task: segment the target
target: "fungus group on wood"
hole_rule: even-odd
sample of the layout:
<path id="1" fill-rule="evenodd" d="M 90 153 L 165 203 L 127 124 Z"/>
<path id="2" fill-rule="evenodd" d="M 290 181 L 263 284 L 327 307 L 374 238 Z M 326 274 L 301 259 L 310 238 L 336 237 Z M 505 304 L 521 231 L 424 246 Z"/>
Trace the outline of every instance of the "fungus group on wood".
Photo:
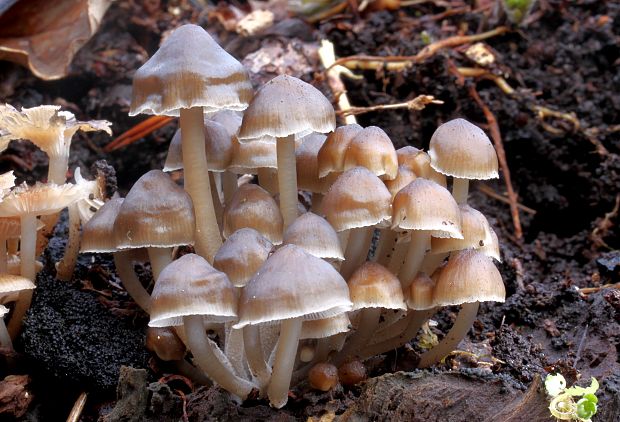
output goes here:
<path id="1" fill-rule="evenodd" d="M 497 238 L 485 217 L 467 204 L 468 180 L 498 177 L 495 150 L 482 130 L 461 118 L 442 124 L 431 138 L 429 153 L 408 146 L 397 151 L 387 135 L 380 127 L 337 126 L 332 104 L 314 87 L 292 76 L 280 75 L 259 89 L 254 96 L 247 72 L 200 27 L 187 24 L 172 33 L 153 57 L 136 72 L 131 114 L 141 113 L 180 116 L 180 131 L 172 141 L 164 171 L 152 170 L 137 181 L 125 198 L 109 199 L 97 212 L 82 219 L 82 252 L 113 252 L 117 271 L 127 291 L 151 318 L 147 346 L 163 360 L 175 360 L 204 380 L 204 375 L 243 401 L 254 390 L 278 409 L 287 403 L 289 387 L 309 376 L 311 385 L 322 390 L 332 388 L 339 376 L 334 365 L 341 366 L 340 378 L 361 380 L 366 374 L 358 361 L 393 349 L 413 340 L 422 324 L 443 306 L 462 305 L 453 327 L 439 345 L 421 356 L 420 367 L 433 365 L 456 347 L 473 323 L 481 301 L 504 301 L 505 287 L 492 259 L 500 260 Z M 0 216 L 21 225 L 21 276 L 34 282 L 37 218 L 84 200 L 105 199 L 85 183 L 65 184 L 67 144 L 49 156 L 60 163 L 50 165 L 49 183 L 11 188 L 0 203 Z M 0 109 L 0 140 L 37 138 L 38 121 L 58 126 L 59 118 L 67 127 L 53 136 L 65 142 L 75 130 L 109 130 L 106 122 L 77 122 L 53 108 L 16 110 L 6 105 Z M 11 286 L 23 286 L 11 322 L 17 327 L 29 303 L 33 285 L 0 279 L 0 292 L 15 292 Z M 155 285 L 151 294 L 134 273 L 132 262 L 150 260 Z M 312 212 L 298 202 L 298 188 L 312 192 Z M 174 259 L 173 246 L 193 246 L 195 252 Z M 184 189 L 164 173 L 184 170 Z M 374 254 L 368 257 L 374 232 L 380 233 Z M 258 175 L 257 183 L 248 183 L 249 178 L 237 178 L 238 173 Z M 218 333 L 217 342 L 207 336 L 207 329 Z M 447 175 L 451 180 L 452 194 L 447 189 Z"/>

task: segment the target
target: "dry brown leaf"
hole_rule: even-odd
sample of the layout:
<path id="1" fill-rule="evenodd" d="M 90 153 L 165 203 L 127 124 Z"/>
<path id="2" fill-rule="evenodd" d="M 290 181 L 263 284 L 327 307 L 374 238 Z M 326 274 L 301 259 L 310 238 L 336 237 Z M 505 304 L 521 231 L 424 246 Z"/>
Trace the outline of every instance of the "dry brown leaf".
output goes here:
<path id="1" fill-rule="evenodd" d="M 66 75 L 73 56 L 91 37 L 96 31 L 111 0 L 22 0 L 17 2 L 0 16 L 0 60 L 8 60 L 28 67 L 37 77 L 47 80 L 59 79 Z"/>
<path id="2" fill-rule="evenodd" d="M 25 389 L 30 380 L 29 376 L 25 375 L 9 375 L 2 381 L 0 381 L 0 414 L 10 414 L 17 418 L 21 417 L 26 413 L 27 409 L 33 398 L 32 394 Z"/>

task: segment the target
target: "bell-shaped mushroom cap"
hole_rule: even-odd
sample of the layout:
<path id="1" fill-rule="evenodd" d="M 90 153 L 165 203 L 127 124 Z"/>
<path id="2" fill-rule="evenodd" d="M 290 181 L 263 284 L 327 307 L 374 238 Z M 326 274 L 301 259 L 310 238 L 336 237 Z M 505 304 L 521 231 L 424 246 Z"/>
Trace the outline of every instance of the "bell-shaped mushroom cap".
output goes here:
<path id="1" fill-rule="evenodd" d="M 183 316 L 200 315 L 204 316 L 206 321 L 223 322 L 235 320 L 237 315 L 237 294 L 235 288 L 224 273 L 216 270 L 203 258 L 195 254 L 187 254 L 171 263 L 163 269 L 156 283 L 152 293 L 150 327 L 162 327 L 183 325 Z"/>
<path id="2" fill-rule="evenodd" d="M 391 195 L 393 200 L 397 193 L 406 186 L 417 178 L 416 174 L 408 167 L 403 165 L 399 165 L 397 175 L 395 179 L 389 180 L 384 181 L 385 185 L 389 191 Z"/>
<path id="3" fill-rule="evenodd" d="M 232 159 L 227 171 L 239 174 L 257 174 L 258 168 L 268 168 L 277 169 L 277 148 L 276 143 L 271 141 L 241 142 L 235 137 L 233 137 L 233 146 Z"/>
<path id="4" fill-rule="evenodd" d="M 435 306 L 447 306 L 468 303 L 489 301 L 504 302 L 506 293 L 501 276 L 491 259 L 479 251 L 470 249 L 453 253 L 437 278 L 433 296 L 433 302 Z"/>
<path id="5" fill-rule="evenodd" d="M 323 178 L 330 173 L 335 172 L 339 173 L 344 171 L 344 163 L 346 151 L 350 142 L 356 134 L 364 129 L 358 124 L 351 124 L 339 127 L 333 132 L 328 135 L 324 143 L 318 153 L 318 168 L 319 178 Z"/>
<path id="6" fill-rule="evenodd" d="M 118 250 L 114 235 L 114 224 L 119 211 L 124 200 L 123 198 L 113 198 L 104 204 L 82 228 L 81 251 L 98 253 L 109 252 L 114 252 Z"/>
<path id="7" fill-rule="evenodd" d="M 29 186 L 25 183 L 14 188 L 9 194 L 4 197 L 0 203 L 0 217 L 11 217 L 29 214 L 34 215 L 46 215 L 56 213 L 73 203 L 88 196 L 88 193 L 80 186 L 72 184 L 57 185 L 52 183 L 41 183 L 37 182 L 34 186 Z"/>
<path id="8" fill-rule="evenodd" d="M 74 115 L 67 111 L 60 111 L 60 106 L 43 105 L 31 108 L 22 108 L 21 112 L 9 105 L 0 105 L 0 127 L 5 133 L 0 132 L 0 151 L 6 149 L 10 140 L 23 139 L 29 140 L 51 156 L 67 155 L 72 136 L 79 130 L 87 132 L 103 130 L 111 136 L 110 122 L 102 120 L 96 120 L 83 122 L 76 120 Z"/>
<path id="9" fill-rule="evenodd" d="M 349 292 L 345 281 L 335 269 L 328 263 L 307 253 L 301 248 L 294 245 L 285 245 L 268 258 L 252 280 L 243 288 L 239 303 L 239 322 L 233 327 L 241 328 L 246 325 L 273 322 L 293 318 L 301 318 L 308 320 L 328 318 L 349 311 L 352 305 L 349 299 Z"/>
<path id="10" fill-rule="evenodd" d="M 307 252 L 319 258 L 344 260 L 344 256 L 338 235 L 332 226 L 323 218 L 311 212 L 307 212 L 299 216 L 286 230 L 283 236 L 283 244 L 293 244 L 303 248 Z"/>
<path id="11" fill-rule="evenodd" d="M 114 237 L 119 249 L 128 248 L 151 247 L 170 247 L 194 243 L 195 217 L 192 201 L 188 193 L 172 181 L 169 176 L 159 170 L 151 170 L 139 178 L 128 193 L 119 210 L 114 226 Z"/>
<path id="12" fill-rule="evenodd" d="M 483 130 L 464 119 L 459 118 L 447 122 L 439 126 L 431 137 L 429 149 L 429 154 L 431 158 L 431 166 L 440 173 L 451 176 L 464 179 L 487 179 L 498 178 L 498 160 L 496 152 L 491 142 Z"/>
<path id="13" fill-rule="evenodd" d="M 286 75 L 279 75 L 260 88 L 251 102 L 243 117 L 243 122 L 238 136 L 241 141 L 248 140 L 266 140 L 294 135 L 299 139 L 312 132 L 327 133 L 335 130 L 335 115 L 333 107 L 329 100 L 318 90 L 311 85 L 297 78 Z"/>
<path id="14" fill-rule="evenodd" d="M 388 136 L 381 128 L 374 126 L 370 126 L 365 128 L 354 136 L 350 142 L 345 153 L 344 170 L 359 166 L 367 168 L 374 174 L 381 177 L 386 180 L 391 180 L 395 178 L 397 174 L 398 165 L 396 152 L 391 140 Z"/>
<path id="15" fill-rule="evenodd" d="M 501 262 L 501 258 L 499 245 L 499 241 L 496 233 L 493 228 L 489 226 L 490 232 L 490 236 L 484 246 L 479 249 L 486 255 L 494 259 L 498 262 Z"/>
<path id="16" fill-rule="evenodd" d="M 400 281 L 387 269 L 378 263 L 367 261 L 352 274 L 348 281 L 351 301 L 353 302 L 353 310 L 367 308 L 406 309 L 403 292 Z"/>
<path id="17" fill-rule="evenodd" d="M 204 124 L 205 132 L 205 149 L 207 158 L 207 162 L 209 171 L 221 172 L 225 171 L 231 162 L 233 151 L 233 144 L 232 137 L 222 125 L 213 121 L 205 120 Z M 163 171 L 168 172 L 181 169 L 183 168 L 181 133 L 181 129 L 178 129 L 174 135 L 170 143 Z"/>
<path id="18" fill-rule="evenodd" d="M 17 275 L 8 274 L 0 274 L 0 294 L 5 294 L 27 290 L 31 290 L 35 288 L 34 283 L 30 279 Z"/>
<path id="19" fill-rule="evenodd" d="M 412 282 L 408 292 L 407 303 L 408 307 L 415 310 L 424 310 L 434 308 L 433 299 L 433 294 L 435 283 L 429 276 L 422 272 L 419 272 Z M 436 273 L 442 271 L 439 268 Z"/>
<path id="20" fill-rule="evenodd" d="M 313 320 L 307 320 L 303 322 L 300 336 L 300 340 L 307 339 L 317 339 L 329 337 L 336 334 L 347 332 L 351 329 L 351 323 L 346 313 L 342 313 L 329 318 Z"/>
<path id="21" fill-rule="evenodd" d="M 482 248 L 487 244 L 492 242 L 490 226 L 485 216 L 480 212 L 466 204 L 459 205 L 461 217 L 461 224 L 463 239 L 447 238 L 432 238 L 431 245 L 431 253 L 435 254 L 461 250 L 466 249 L 477 249 Z"/>
<path id="22" fill-rule="evenodd" d="M 242 122 L 242 114 L 237 111 L 224 109 L 217 112 L 207 117 L 211 121 L 218 123 L 224 127 L 231 137 L 236 136 L 238 132 Z"/>
<path id="23" fill-rule="evenodd" d="M 314 133 L 302 138 L 300 146 L 296 148 L 295 155 L 296 155 L 297 181 L 298 189 L 319 193 L 325 193 L 336 177 L 336 175 L 319 179 L 318 170 L 318 152 L 326 139 L 325 135 Z"/>
<path id="24" fill-rule="evenodd" d="M 176 334 L 172 328 L 168 327 L 161 327 L 157 328 L 153 327 L 148 327 L 146 337 L 146 349 L 153 352 L 162 360 L 167 361 L 183 360 L 186 352 L 186 348 L 184 344 Z"/>
<path id="25" fill-rule="evenodd" d="M 136 71 L 133 81 L 133 91 L 130 115 L 147 114 L 178 116 L 180 108 L 204 107 L 206 112 L 215 111 L 222 109 L 244 110 L 252 97 L 252 87 L 246 70 L 241 64 L 216 43 L 208 33 L 200 26 L 188 24 L 176 29 L 162 44 L 157 52 L 143 65 Z"/>
<path id="26" fill-rule="evenodd" d="M 240 186 L 234 194 L 226 208 L 223 215 L 223 234 L 226 239 L 236 231 L 242 228 L 247 227 L 255 229 L 275 245 L 282 244 L 283 219 L 276 201 L 271 197 L 269 193 L 257 185 L 247 183 Z"/>
<path id="27" fill-rule="evenodd" d="M 461 219 L 459 207 L 449 191 L 436 183 L 423 178 L 418 178 L 404 188 L 400 190 L 394 199 L 392 206 L 392 227 L 407 230 L 423 230 L 432 231 L 433 236 L 440 237 L 451 237 L 462 238 L 461 227 Z"/>
<path id="28" fill-rule="evenodd" d="M 334 228 L 338 232 L 354 228 L 372 226 L 389 219 L 391 211 L 391 195 L 381 180 L 366 168 L 362 167 L 356 167 L 341 174 L 325 195 L 321 206 L 327 220 Z"/>
<path id="29" fill-rule="evenodd" d="M 257 231 L 251 228 L 243 228 L 234 232 L 223 244 L 217 252 L 214 258 L 213 266 L 217 269 L 227 274 L 231 282 L 237 287 L 244 287 L 268 257 L 273 249 L 273 244 L 266 238 Z"/>
<path id="30" fill-rule="evenodd" d="M 431 167 L 431 158 L 427 153 L 412 146 L 406 146 L 396 150 L 399 166 L 405 166 L 415 173 L 416 176 L 431 180 L 446 188 L 447 185 L 446 176 L 438 172 Z"/>

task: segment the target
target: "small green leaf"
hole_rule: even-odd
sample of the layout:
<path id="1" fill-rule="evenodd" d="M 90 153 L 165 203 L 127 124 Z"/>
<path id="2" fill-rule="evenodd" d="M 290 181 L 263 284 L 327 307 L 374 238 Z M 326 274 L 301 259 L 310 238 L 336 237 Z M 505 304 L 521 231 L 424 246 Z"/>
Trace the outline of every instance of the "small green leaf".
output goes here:
<path id="1" fill-rule="evenodd" d="M 579 419 L 588 420 L 597 412 L 597 405 L 587 399 L 583 398 L 577 402 L 577 408 L 576 413 Z"/>
<path id="2" fill-rule="evenodd" d="M 598 403 L 598 398 L 593 394 L 591 394 L 587 393 L 589 394 L 584 394 L 583 398 L 587 399 L 587 400 L 592 402 L 596 404 Z"/>
<path id="3" fill-rule="evenodd" d="M 585 388 L 577 386 L 574 386 L 570 388 L 566 389 L 566 393 L 572 396 L 581 396 L 587 394 L 595 394 L 599 387 L 598 381 L 593 377 L 591 379 L 591 384 L 589 387 Z"/>

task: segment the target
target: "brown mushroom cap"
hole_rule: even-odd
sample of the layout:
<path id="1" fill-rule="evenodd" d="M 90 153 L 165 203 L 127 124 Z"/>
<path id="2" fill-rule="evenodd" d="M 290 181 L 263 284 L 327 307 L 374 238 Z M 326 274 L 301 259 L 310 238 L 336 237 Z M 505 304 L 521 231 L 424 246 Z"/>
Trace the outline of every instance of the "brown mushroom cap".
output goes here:
<path id="1" fill-rule="evenodd" d="M 195 254 L 187 254 L 165 267 L 161 273 L 152 293 L 150 327 L 162 327 L 183 325 L 183 316 L 198 315 L 203 315 L 206 320 L 218 322 L 232 321 L 236 319 L 237 313 L 237 294 L 235 288 L 224 273 L 216 270 L 203 258 Z"/>
<path id="2" fill-rule="evenodd" d="M 487 244 L 492 242 L 491 233 L 491 229 L 485 215 L 466 204 L 459 205 L 462 224 L 461 223 L 463 239 L 447 238 L 432 238 L 431 245 L 431 254 L 442 253 L 472 248 L 475 249 L 482 248 Z"/>
<path id="3" fill-rule="evenodd" d="M 159 247 L 170 247 L 194 243 L 195 218 L 192 201 L 189 195 L 160 170 L 152 170 L 139 178 L 127 195 L 120 208 L 114 224 L 114 235 L 118 248 Z"/>
<path id="4" fill-rule="evenodd" d="M 239 140 L 266 140 L 294 135 L 300 138 L 312 132 L 326 133 L 335 130 L 335 115 L 332 104 L 322 93 L 311 85 L 297 78 L 286 75 L 279 75 L 261 87 L 254 97 L 243 117 L 243 122 L 238 135 Z"/>
<path id="5" fill-rule="evenodd" d="M 384 181 L 385 185 L 389 191 L 391 195 L 393 200 L 397 193 L 418 177 L 410 168 L 404 165 L 398 165 L 398 172 L 396 178 L 389 180 Z"/>
<path id="6" fill-rule="evenodd" d="M 422 177 L 433 181 L 444 187 L 447 186 L 446 176 L 438 172 L 431 167 L 431 158 L 427 153 L 412 146 L 406 146 L 396 150 L 399 166 L 405 166 L 415 173 L 417 177 Z"/>
<path id="7" fill-rule="evenodd" d="M 327 220 L 334 228 L 338 232 L 353 228 L 372 226 L 389 219 L 391 211 L 391 195 L 381 180 L 366 168 L 362 167 L 356 167 L 341 174 L 325 195 L 322 202 L 322 208 Z"/>
<path id="8" fill-rule="evenodd" d="M 406 309 L 403 293 L 400 281 L 387 269 L 378 263 L 372 262 L 366 262 L 354 272 L 347 282 L 349 287 L 350 295 L 354 310 L 366 308 Z"/>
<path id="9" fill-rule="evenodd" d="M 336 334 L 347 332 L 351 329 L 351 323 L 346 313 L 342 313 L 332 317 L 328 318 L 313 320 L 307 320 L 303 322 L 300 337 L 300 339 L 317 339 L 329 337 Z"/>
<path id="10" fill-rule="evenodd" d="M 400 190 L 394 199 L 392 207 L 392 227 L 408 230 L 423 230 L 432 231 L 433 236 L 462 238 L 461 229 L 461 219 L 459 207 L 449 191 L 436 183 L 423 178 L 417 178 L 404 188 Z"/>
<path id="11" fill-rule="evenodd" d="M 226 170 L 232 160 L 233 148 L 233 144 L 232 137 L 223 125 L 214 121 L 209 120 L 205 120 L 204 126 L 205 128 L 205 148 L 208 166 L 209 171 L 222 172 Z M 181 129 L 178 129 L 174 135 L 170 143 L 163 171 L 168 172 L 181 169 L 183 168 L 181 133 Z"/>
<path id="12" fill-rule="evenodd" d="M 146 348 L 156 354 L 162 361 L 169 361 L 182 360 L 184 357 L 186 352 L 186 348 L 184 344 L 175 333 L 174 330 L 168 327 L 148 327 L 146 338 Z"/>
<path id="13" fill-rule="evenodd" d="M 251 228 L 243 228 L 236 231 L 225 241 L 216 254 L 214 258 L 213 266 L 217 269 L 227 274 L 232 283 L 237 287 L 243 287 L 254 275 L 267 258 L 273 249 L 273 244 L 266 238 L 257 231 Z"/>
<path id="14" fill-rule="evenodd" d="M 118 250 L 114 235 L 114 223 L 124 200 L 123 198 L 113 198 L 104 204 L 82 228 L 81 251 L 98 253 L 105 252 L 114 252 Z"/>
<path id="15" fill-rule="evenodd" d="M 294 244 L 301 247 L 309 253 L 317 257 L 331 259 L 344 260 L 344 256 L 338 235 L 332 226 L 323 218 L 310 212 L 307 212 L 298 217 L 286 230 L 283 236 L 283 244 Z"/>
<path id="16" fill-rule="evenodd" d="M 447 122 L 439 126 L 431 137 L 429 149 L 429 154 L 431 158 L 431 165 L 434 169 L 443 174 L 463 179 L 484 179 L 498 178 L 498 158 L 495 150 L 487 135 L 478 127 L 464 119 L 459 118 Z"/>
<path id="17" fill-rule="evenodd" d="M 437 306 L 447 306 L 468 303 L 489 301 L 504 302 L 506 293 L 502 277 L 490 258 L 479 251 L 470 249 L 453 253 L 437 278 L 433 296 L 433 303 Z"/>
<path id="18" fill-rule="evenodd" d="M 239 321 L 234 328 L 240 328 L 246 325 L 271 322 L 294 318 L 302 318 L 308 320 L 328 318 L 352 309 L 348 289 L 345 281 L 330 264 L 309 254 L 295 245 L 285 245 L 268 258 L 252 280 L 243 288 L 239 303 Z"/>
<path id="19" fill-rule="evenodd" d="M 344 171 L 359 166 L 367 168 L 374 174 L 386 180 L 391 180 L 395 178 L 397 174 L 398 165 L 396 152 L 391 140 L 388 136 L 381 128 L 374 126 L 369 126 L 356 134 L 350 141 L 345 153 L 344 162 Z"/>
<path id="20" fill-rule="evenodd" d="M 409 289 L 407 300 L 407 304 L 411 309 L 418 310 L 424 310 L 433 308 L 435 306 L 433 302 L 433 293 L 435 286 L 435 282 L 429 276 L 422 272 L 419 272 L 413 281 Z"/>
<path id="21" fill-rule="evenodd" d="M 204 107 L 205 111 L 216 111 L 221 109 L 244 110 L 252 97 L 252 88 L 247 72 L 241 64 L 218 45 L 204 29 L 196 25 L 187 24 L 176 29 L 162 44 L 157 52 L 143 65 L 136 72 L 133 79 L 133 91 L 130 115 L 147 114 L 179 116 L 179 108 Z"/>
<path id="22" fill-rule="evenodd" d="M 319 150 L 317 157 L 319 178 L 323 178 L 334 171 L 339 173 L 344 171 L 344 163 L 346 151 L 350 142 L 356 134 L 364 129 L 358 124 L 348 124 L 350 125 L 341 126 L 327 136 L 326 140 Z"/>
<path id="23" fill-rule="evenodd" d="M 271 141 L 239 142 L 236 136 L 232 140 L 233 144 L 232 159 L 227 171 L 239 174 L 257 174 L 259 168 L 266 168 L 277 169 L 277 148 L 276 143 Z"/>
<path id="24" fill-rule="evenodd" d="M 276 245 L 282 243 L 283 220 L 278 206 L 275 200 L 271 197 L 269 193 L 257 185 L 248 183 L 240 186 L 225 209 L 223 217 L 223 234 L 226 239 L 236 231 L 245 227 L 249 227 L 256 230 Z"/>
<path id="25" fill-rule="evenodd" d="M 318 167 L 318 153 L 326 139 L 326 135 L 313 133 L 301 139 L 301 145 L 297 147 L 295 152 L 296 156 L 297 180 L 298 189 L 319 193 L 325 193 L 334 181 L 336 177 L 326 177 L 319 180 Z"/>

